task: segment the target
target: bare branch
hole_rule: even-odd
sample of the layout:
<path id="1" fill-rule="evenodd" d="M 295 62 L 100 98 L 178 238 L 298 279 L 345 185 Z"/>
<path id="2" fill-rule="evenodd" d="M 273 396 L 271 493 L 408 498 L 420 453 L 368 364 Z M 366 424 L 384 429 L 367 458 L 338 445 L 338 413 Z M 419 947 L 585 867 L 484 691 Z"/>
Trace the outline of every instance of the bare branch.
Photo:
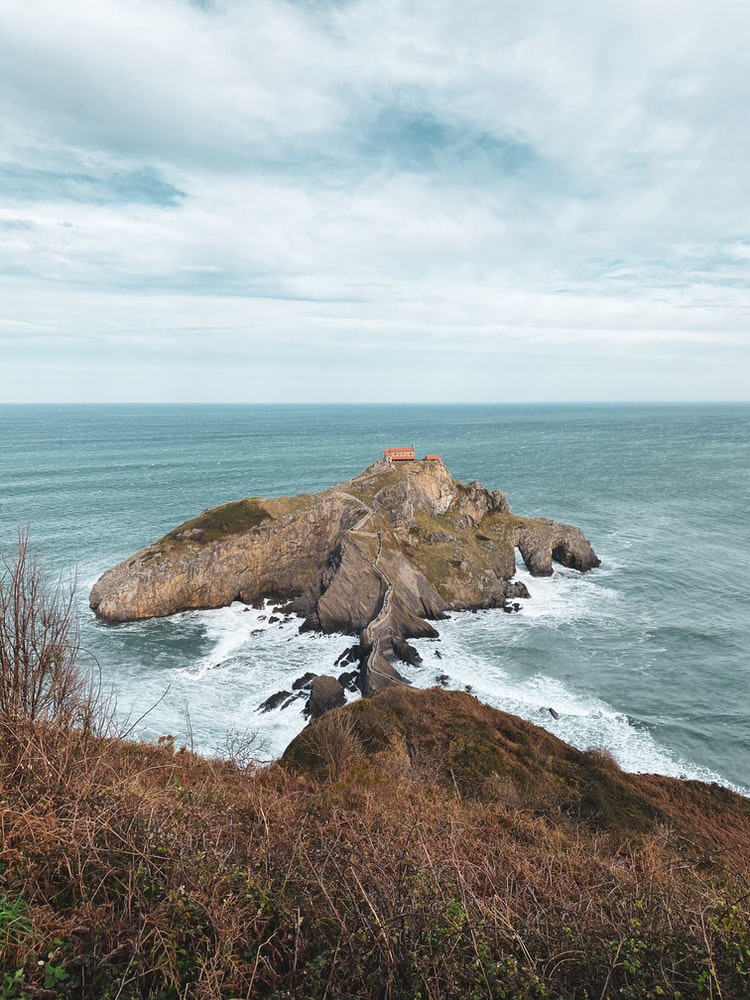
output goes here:
<path id="1" fill-rule="evenodd" d="M 50 584 L 42 567 L 29 550 L 29 528 L 19 529 L 17 551 L 12 557 L 0 555 L 0 716 L 56 724 L 65 728 L 94 729 L 102 722 L 103 714 L 98 677 L 82 663 L 79 631 L 75 608 L 75 580 L 66 585 L 62 578 Z"/>

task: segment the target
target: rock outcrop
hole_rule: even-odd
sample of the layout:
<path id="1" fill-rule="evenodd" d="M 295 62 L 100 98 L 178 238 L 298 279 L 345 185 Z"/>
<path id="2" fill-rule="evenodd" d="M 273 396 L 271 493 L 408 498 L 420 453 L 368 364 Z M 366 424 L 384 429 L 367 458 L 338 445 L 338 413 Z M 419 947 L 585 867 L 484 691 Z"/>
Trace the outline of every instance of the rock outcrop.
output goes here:
<path id="1" fill-rule="evenodd" d="M 553 561 L 584 572 L 600 564 L 582 530 L 542 518 L 523 518 L 512 513 L 503 492 L 486 490 L 479 482 L 463 484 L 453 479 L 442 461 L 413 461 L 396 464 L 376 463 L 354 479 L 316 494 L 272 499 L 247 498 L 206 511 L 104 574 L 91 590 L 90 606 L 101 620 L 112 624 L 226 605 L 237 599 L 250 605 L 271 598 L 303 618 L 302 628 L 359 635 L 360 686 L 366 695 L 403 680 L 395 665 L 416 655 L 408 639 L 438 636 L 432 623 L 451 611 L 505 606 L 509 598 L 524 596 L 522 585 L 512 581 L 517 547 L 532 576 L 551 574 Z"/>
<path id="2" fill-rule="evenodd" d="M 316 677 L 312 682 L 310 696 L 306 708 L 307 717 L 314 719 L 319 717 L 334 708 L 343 706 L 346 702 L 345 691 L 336 678 L 326 675 Z"/>

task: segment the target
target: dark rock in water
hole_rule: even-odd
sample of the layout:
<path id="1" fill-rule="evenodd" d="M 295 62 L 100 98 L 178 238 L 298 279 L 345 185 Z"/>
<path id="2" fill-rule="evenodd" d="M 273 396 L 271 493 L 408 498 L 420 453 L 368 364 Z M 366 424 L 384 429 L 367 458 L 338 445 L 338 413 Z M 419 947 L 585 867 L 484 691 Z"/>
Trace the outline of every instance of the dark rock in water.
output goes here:
<path id="1" fill-rule="evenodd" d="M 353 692 L 359 691 L 359 671 L 351 671 L 349 672 L 343 672 L 338 678 L 339 684 L 346 690 Z"/>
<path id="2" fill-rule="evenodd" d="M 502 605 L 502 611 L 509 614 L 512 613 L 513 609 L 512 605 L 506 603 Z"/>
<path id="3" fill-rule="evenodd" d="M 259 621 L 266 621 L 267 619 L 267 615 L 263 614 L 264 615 L 259 615 L 258 618 Z"/>
<path id="4" fill-rule="evenodd" d="M 335 661 L 335 666 L 346 665 L 359 662 L 364 651 L 362 646 L 359 644 L 354 644 L 343 651 Z"/>
<path id="5" fill-rule="evenodd" d="M 287 708 L 304 696 L 302 692 L 298 692 L 298 693 L 289 698 L 281 707 L 281 712 Z"/>
<path id="6" fill-rule="evenodd" d="M 263 629 L 259 628 L 251 631 L 251 633 L 250 633 L 252 637 L 257 637 L 263 634 Z"/>
<path id="7" fill-rule="evenodd" d="M 267 712 L 279 708 L 283 702 L 291 696 L 291 692 L 287 691 L 281 691 L 271 696 L 259 706 L 258 705 L 257 711 L 262 712 Z"/>
<path id="8" fill-rule="evenodd" d="M 442 659 L 442 654 L 439 649 L 436 649 L 435 652 L 435 657 L 439 659 Z"/>
<path id="9" fill-rule="evenodd" d="M 522 581 L 512 581 L 507 584 L 505 590 L 505 596 L 508 598 L 520 598 L 527 599 L 531 597 L 527 587 Z"/>
<path id="10" fill-rule="evenodd" d="M 292 686 L 293 690 L 297 691 L 303 689 L 309 689 L 311 686 L 313 681 L 317 675 L 311 672 L 307 672 L 295 680 Z"/>
<path id="11" fill-rule="evenodd" d="M 279 622 L 280 618 L 274 615 L 273 615 L 269 617 L 268 622 L 270 624 L 275 624 Z"/>
<path id="12" fill-rule="evenodd" d="M 331 710 L 342 706 L 347 702 L 344 689 L 335 677 L 325 675 L 317 677 L 313 680 L 309 699 L 304 711 L 305 716 L 312 719 L 317 718 Z"/>
<path id="13" fill-rule="evenodd" d="M 436 681 L 443 687 L 447 687 L 448 682 L 450 677 L 446 674 L 441 674 L 436 676 Z"/>
<path id="14" fill-rule="evenodd" d="M 394 639 L 392 645 L 394 651 L 397 657 L 404 662 L 414 666 L 418 666 L 422 664 L 422 658 L 415 648 L 405 640 L 399 639 Z"/>
<path id="15" fill-rule="evenodd" d="M 560 717 L 559 713 L 553 708 L 551 706 L 548 710 L 551 716 L 556 720 L 560 718 Z"/>

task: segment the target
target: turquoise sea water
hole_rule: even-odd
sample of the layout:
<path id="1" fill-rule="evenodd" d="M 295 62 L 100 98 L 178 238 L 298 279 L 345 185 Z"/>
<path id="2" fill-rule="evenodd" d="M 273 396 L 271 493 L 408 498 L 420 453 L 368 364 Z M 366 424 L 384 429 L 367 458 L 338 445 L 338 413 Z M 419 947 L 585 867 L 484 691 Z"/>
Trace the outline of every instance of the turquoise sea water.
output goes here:
<path id="1" fill-rule="evenodd" d="M 441 641 L 420 643 L 424 663 L 409 674 L 415 684 L 427 686 L 446 673 L 449 687 L 471 687 L 477 697 L 537 722 L 578 747 L 605 746 L 630 770 L 685 775 L 750 789 L 750 605 L 747 584 L 750 561 L 750 405 L 596 405 L 536 406 L 0 406 L 0 536 L 5 552 L 11 548 L 18 523 L 31 525 L 33 546 L 53 573 L 77 574 L 83 644 L 117 692 L 118 710 L 134 724 L 133 734 L 150 738 L 170 733 L 206 752 L 221 751 L 229 732 L 256 731 L 268 757 L 279 753 L 304 722 L 297 708 L 259 715 L 257 705 L 307 670 L 333 672 L 333 661 L 350 641 L 345 637 L 298 636 L 295 622 L 269 627 L 261 612 L 234 607 L 113 628 L 99 625 L 88 610 L 88 589 L 103 571 L 204 508 L 247 495 L 269 496 L 314 491 L 356 475 L 388 446 L 416 443 L 417 451 L 440 453 L 455 477 L 506 490 L 514 512 L 547 516 L 582 527 L 602 560 L 602 568 L 584 576 L 562 569 L 549 579 L 531 580 L 519 569 L 533 596 L 516 616 L 495 612 L 456 615 L 440 625 Z"/>

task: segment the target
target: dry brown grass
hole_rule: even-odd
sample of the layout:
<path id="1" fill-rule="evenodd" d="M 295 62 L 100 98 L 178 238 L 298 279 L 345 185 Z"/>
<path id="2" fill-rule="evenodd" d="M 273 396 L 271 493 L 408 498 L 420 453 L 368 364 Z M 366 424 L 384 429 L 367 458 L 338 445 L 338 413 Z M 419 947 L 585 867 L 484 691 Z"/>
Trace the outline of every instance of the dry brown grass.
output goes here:
<path id="1" fill-rule="evenodd" d="M 494 998 L 565 1000 L 672 998 L 679 1000 L 744 1000 L 750 993 L 750 801 L 717 787 L 650 776 L 625 775 L 605 753 L 580 753 L 531 724 L 485 707 L 467 694 L 394 688 L 313 721 L 276 765 L 259 770 L 245 752 L 231 761 L 205 760 L 166 741 L 155 747 L 101 735 L 104 718 L 77 656 L 70 600 L 58 590 L 46 590 L 23 545 L 3 576 L 2 688 L 0 706 L 0 1000 L 68 997 L 83 1000 L 204 1000 L 263 997 L 293 1000 L 434 1000 Z"/>
<path id="2" fill-rule="evenodd" d="M 654 807 L 650 821 L 632 829 L 626 814 L 617 826 L 608 811 L 586 810 L 580 801 L 598 781 L 602 801 L 631 783 L 612 762 L 554 747 L 539 730 L 459 696 L 436 691 L 383 695 L 313 722 L 282 765 L 263 769 L 203 759 L 165 744 L 154 747 L 6 719 L 0 723 L 0 895 L 7 912 L 22 900 L 20 930 L 3 937 L 0 901 L 0 963 L 9 977 L 3 997 L 159 998 L 278 997 L 301 998 L 626 997 L 741 998 L 748 994 L 748 802 L 720 789 L 654 778 L 633 779 L 632 795 Z M 474 746 L 497 740 L 506 761 L 505 775 L 475 781 L 453 767 L 457 733 L 466 744 L 475 718 Z M 565 774 L 569 798 L 540 795 L 540 788 L 558 788 Z M 550 777 L 534 770 L 533 754 L 543 754 Z"/>

